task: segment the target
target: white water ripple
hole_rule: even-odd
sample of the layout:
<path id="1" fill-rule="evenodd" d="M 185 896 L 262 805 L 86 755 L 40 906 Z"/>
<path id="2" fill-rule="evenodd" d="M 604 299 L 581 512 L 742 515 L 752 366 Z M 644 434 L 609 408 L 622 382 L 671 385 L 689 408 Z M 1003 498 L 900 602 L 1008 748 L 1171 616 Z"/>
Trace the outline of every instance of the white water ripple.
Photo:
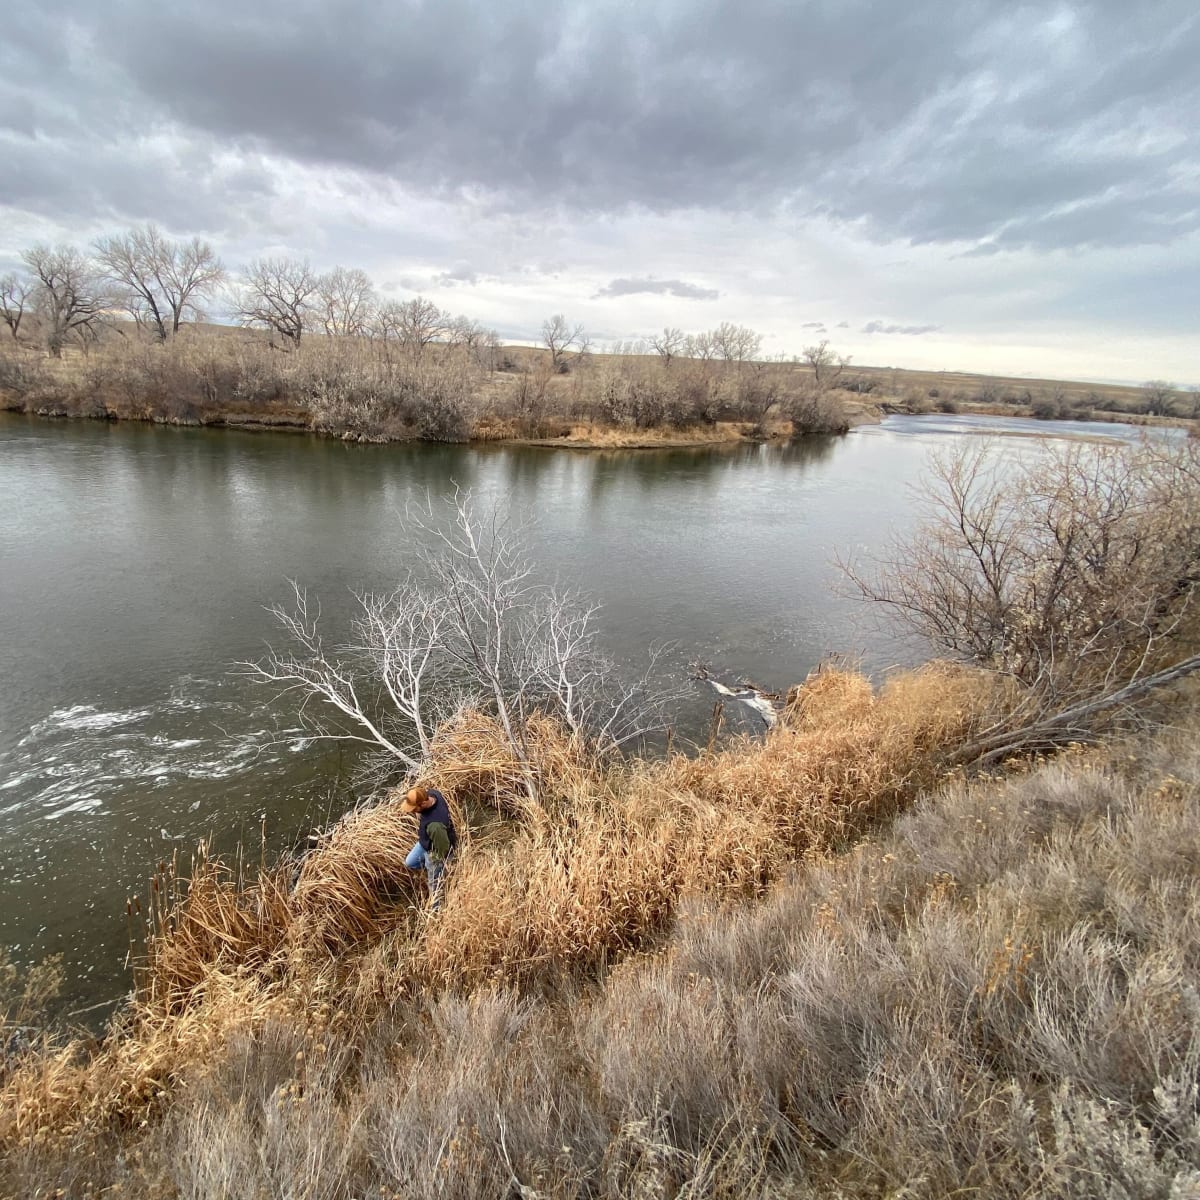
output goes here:
<path id="1" fill-rule="evenodd" d="M 0 815 L 36 811 L 47 821 L 102 810 L 108 797 L 131 787 L 162 788 L 176 781 L 229 778 L 303 749 L 307 742 L 298 729 L 276 730 L 261 728 L 235 734 L 226 731 L 244 729 L 249 714 L 218 681 L 185 676 L 175 682 L 163 704 L 116 709 L 84 704 L 56 708 L 30 726 L 11 751 L 0 754 L 0 791 L 6 799 Z M 197 736 L 207 728 L 210 736 Z"/>

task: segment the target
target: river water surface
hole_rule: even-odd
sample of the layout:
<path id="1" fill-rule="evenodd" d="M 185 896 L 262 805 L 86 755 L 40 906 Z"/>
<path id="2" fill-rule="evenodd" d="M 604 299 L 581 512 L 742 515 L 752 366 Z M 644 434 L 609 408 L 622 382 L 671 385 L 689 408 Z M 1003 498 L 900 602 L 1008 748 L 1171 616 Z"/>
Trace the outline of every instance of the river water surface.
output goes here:
<path id="1" fill-rule="evenodd" d="M 794 445 L 679 451 L 596 452 L 510 447 L 357 446 L 317 438 L 90 422 L 56 423 L 0 413 L 0 946 L 22 962 L 63 953 L 69 981 L 68 1008 L 117 995 L 127 986 L 124 900 L 144 888 L 154 864 L 208 836 L 219 846 L 282 846 L 356 801 L 352 774 L 338 749 L 307 739 L 291 710 L 230 669 L 278 638 L 264 605 L 284 597 L 292 578 L 320 597 L 331 634 L 344 629 L 352 590 L 386 588 L 412 560 L 402 521 L 407 503 L 469 487 L 484 508 L 499 503 L 534 521 L 527 541 L 543 575 L 581 589 L 603 605 L 597 622 L 605 649 L 633 670 L 654 643 L 671 643 L 662 670 L 683 680 L 688 663 L 701 658 L 729 676 L 784 689 L 831 652 L 858 656 L 876 674 L 921 655 L 840 592 L 834 557 L 870 553 L 914 519 L 914 485 L 938 445 L 997 424 L 963 417 L 895 418 L 838 439 L 809 439 Z M 699 684 L 677 714 L 681 734 L 700 737 L 714 697 Z M 1004 421 L 1007 431 L 1135 436 L 1126 427 Z M 1039 442 L 1011 438 L 1013 453 L 1036 453 Z"/>

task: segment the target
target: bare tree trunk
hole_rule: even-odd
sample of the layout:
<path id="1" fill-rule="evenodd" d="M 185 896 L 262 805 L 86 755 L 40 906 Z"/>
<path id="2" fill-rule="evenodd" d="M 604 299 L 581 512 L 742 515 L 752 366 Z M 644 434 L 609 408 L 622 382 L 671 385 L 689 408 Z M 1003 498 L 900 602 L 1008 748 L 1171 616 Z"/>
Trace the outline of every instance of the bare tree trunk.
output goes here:
<path id="1" fill-rule="evenodd" d="M 1006 729 L 962 747 L 949 758 L 950 763 L 985 765 L 1025 751 L 1062 745 L 1072 741 L 1091 740 L 1094 735 L 1091 723 L 1093 719 L 1103 713 L 1126 705 L 1200 670 L 1200 655 L 1193 655 L 1168 668 L 1143 677 L 1116 690 L 1076 704 L 1021 727 Z"/>

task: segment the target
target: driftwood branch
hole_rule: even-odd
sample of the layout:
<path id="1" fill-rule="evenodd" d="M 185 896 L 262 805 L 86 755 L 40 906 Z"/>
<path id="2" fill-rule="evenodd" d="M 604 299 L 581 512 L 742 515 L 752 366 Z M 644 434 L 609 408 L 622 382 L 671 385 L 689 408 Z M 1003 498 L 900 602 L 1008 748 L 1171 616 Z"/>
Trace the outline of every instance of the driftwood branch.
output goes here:
<path id="1" fill-rule="evenodd" d="M 1200 670 L 1200 653 L 1128 684 L 1114 691 L 1076 704 L 1024 726 L 1007 730 L 969 744 L 953 754 L 948 761 L 958 764 L 984 765 L 1031 748 L 1061 745 L 1068 741 L 1086 740 L 1090 735 L 1089 722 L 1097 715 L 1131 702 Z"/>

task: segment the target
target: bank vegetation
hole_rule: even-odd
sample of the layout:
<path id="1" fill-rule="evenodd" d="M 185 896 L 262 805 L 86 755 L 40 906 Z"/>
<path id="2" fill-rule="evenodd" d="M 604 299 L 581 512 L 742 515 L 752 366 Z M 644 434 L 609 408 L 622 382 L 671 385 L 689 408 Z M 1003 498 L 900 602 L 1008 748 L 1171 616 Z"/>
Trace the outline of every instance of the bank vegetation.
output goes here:
<path id="1" fill-rule="evenodd" d="M 320 273 L 300 258 L 259 258 L 232 273 L 203 239 L 175 240 L 149 224 L 101 238 L 90 247 L 34 245 L 23 254 L 24 270 L 0 276 L 0 315 L 9 334 L 0 350 L 0 408 L 34 414 L 311 431 L 353 440 L 518 440 L 582 446 L 698 444 L 838 433 L 890 410 L 917 413 L 971 411 L 1053 417 L 1179 421 L 1200 416 L 1198 395 L 1157 379 L 1138 389 L 855 368 L 824 339 L 790 354 L 765 355 L 759 333 L 729 321 L 692 333 L 673 326 L 639 339 L 598 348 L 582 326 L 560 313 L 548 316 L 523 346 L 504 346 L 495 331 L 416 294 L 403 299 L 383 295 L 361 269 L 338 266 Z M 208 323 L 210 310 L 227 323 Z"/>
<path id="2" fill-rule="evenodd" d="M 0 1075 L 0 1179 L 10 1195 L 437 1196 L 1184 1196 L 1200 1185 L 1200 995 L 1200 759 L 1195 750 L 1196 587 L 1200 581 L 1200 477 L 1195 443 L 1125 449 L 1072 446 L 1000 472 L 972 453 L 942 464 L 928 525 L 856 577 L 875 601 L 920 627 L 948 659 L 874 684 L 851 668 L 830 663 L 784 696 L 771 730 L 647 758 L 596 735 L 597 707 L 571 723 L 561 690 L 593 668 L 584 625 L 548 619 L 519 557 L 467 548 L 439 582 L 469 608 L 474 557 L 497 568 L 478 588 L 494 641 L 468 615 L 457 628 L 430 630 L 426 591 L 402 592 L 338 645 L 321 640 L 293 605 L 280 609 L 286 643 L 261 664 L 268 688 L 297 686 L 334 735 L 368 717 L 392 744 L 395 777 L 434 780 L 449 795 L 466 841 L 436 915 L 403 865 L 415 829 L 386 791 L 277 864 L 215 860 L 201 846 L 191 864 L 164 863 L 130 916 L 146 933 L 134 996 L 100 1037 L 13 1036 Z M 422 645 L 483 662 L 452 711 L 419 729 L 407 685 L 426 677 L 395 653 Z M 519 699 L 501 666 L 518 643 L 545 677 Z M 482 526 L 460 507 L 439 528 L 452 540 Z M 410 617 L 426 638 L 383 636 Z"/>

